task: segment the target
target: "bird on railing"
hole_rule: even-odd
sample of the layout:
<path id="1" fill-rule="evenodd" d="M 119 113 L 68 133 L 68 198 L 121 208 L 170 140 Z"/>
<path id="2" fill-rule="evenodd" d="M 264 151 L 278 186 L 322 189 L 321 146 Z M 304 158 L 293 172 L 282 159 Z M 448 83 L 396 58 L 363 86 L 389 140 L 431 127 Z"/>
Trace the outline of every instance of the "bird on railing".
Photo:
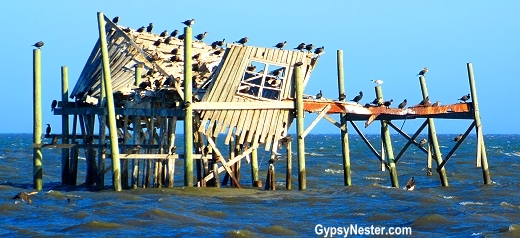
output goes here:
<path id="1" fill-rule="evenodd" d="M 149 23 L 149 24 L 146 29 L 147 33 L 152 33 L 153 25 L 153 23 Z"/>
<path id="2" fill-rule="evenodd" d="M 44 42 L 42 41 L 40 41 L 32 45 L 33 46 L 38 48 L 39 50 L 44 44 Z"/>
<path id="3" fill-rule="evenodd" d="M 383 104 L 384 106 L 388 108 L 393 102 L 393 99 L 389 100 L 391 101 L 385 101 Z"/>
<path id="4" fill-rule="evenodd" d="M 406 190 L 414 190 L 415 186 L 416 186 L 416 182 L 413 176 L 412 176 L 408 182 L 407 182 L 406 186 Z"/>
<path id="5" fill-rule="evenodd" d="M 306 44 L 305 43 L 301 43 L 295 48 L 293 48 L 301 51 L 303 51 L 304 48 L 305 50 Z"/>
<path id="6" fill-rule="evenodd" d="M 189 27 L 195 23 L 195 19 L 190 19 L 192 20 L 187 20 L 183 22 L 182 23 Z"/>
<path id="7" fill-rule="evenodd" d="M 58 136 L 54 136 L 51 143 L 53 145 L 57 144 L 59 137 Z"/>
<path id="8" fill-rule="evenodd" d="M 248 37 L 243 37 L 245 38 L 241 38 L 239 41 L 235 42 L 243 45 L 241 46 L 245 46 L 245 45 L 248 41 Z"/>
<path id="9" fill-rule="evenodd" d="M 428 72 L 428 68 L 426 67 L 425 67 L 416 75 L 419 76 L 423 76 Z"/>
<path id="10" fill-rule="evenodd" d="M 460 134 L 454 138 L 453 141 L 457 142 L 461 140 L 463 136 L 464 135 Z"/>
<path id="11" fill-rule="evenodd" d="M 316 99 L 319 100 L 322 98 L 322 91 L 321 89 L 317 95 L 316 94 Z"/>
<path id="12" fill-rule="evenodd" d="M 431 105 L 430 101 L 429 96 L 425 97 L 419 104 L 419 105 L 424 106 L 429 106 Z"/>
<path id="13" fill-rule="evenodd" d="M 51 104 L 51 111 L 55 111 L 54 110 L 56 107 L 58 102 L 56 101 L 58 100 L 53 100 Z"/>
<path id="14" fill-rule="evenodd" d="M 174 155 L 176 152 L 176 146 L 172 146 L 170 150 L 170 155 Z"/>
<path id="15" fill-rule="evenodd" d="M 440 101 L 437 101 L 433 104 L 431 105 L 435 107 L 440 106 Z"/>
<path id="16" fill-rule="evenodd" d="M 399 110 L 400 109 L 404 109 L 406 107 L 407 103 L 407 99 L 404 99 L 403 102 L 398 105 Z"/>
<path id="17" fill-rule="evenodd" d="M 281 49 L 285 46 L 286 42 L 286 41 L 278 43 L 275 45 L 276 48 Z"/>
<path id="18" fill-rule="evenodd" d="M 45 124 L 47 125 L 45 137 L 51 136 L 50 135 L 52 129 L 50 124 Z"/>
<path id="19" fill-rule="evenodd" d="M 340 93 L 339 97 L 338 98 L 339 101 L 343 101 L 346 97 L 345 93 Z"/>
<path id="20" fill-rule="evenodd" d="M 117 16 L 113 18 L 112 21 L 115 25 L 116 24 L 118 23 L 120 18 L 118 17 L 120 16 Z"/>
<path id="21" fill-rule="evenodd" d="M 419 143 L 419 145 L 423 146 L 424 145 L 427 143 L 427 140 L 423 138 Z"/>
<path id="22" fill-rule="evenodd" d="M 459 99 L 458 100 L 465 102 L 464 103 L 468 100 L 470 99 L 470 94 L 468 94 L 463 96 Z"/>
<path id="23" fill-rule="evenodd" d="M 209 32 L 206 31 L 206 32 L 199 34 L 198 34 L 195 38 L 201 42 L 203 41 L 203 40 Z"/>
<path id="24" fill-rule="evenodd" d="M 178 35 L 179 31 L 178 30 L 174 30 L 170 35 L 172 37 L 176 37 Z"/>
<path id="25" fill-rule="evenodd" d="M 379 106 L 383 105 L 382 97 L 379 97 L 375 99 L 372 101 L 372 104 Z"/>
<path id="26" fill-rule="evenodd" d="M 362 98 L 363 96 L 363 92 L 361 91 L 360 90 L 359 95 L 355 96 L 352 100 L 349 100 L 355 102 L 359 104 L 359 102 Z"/>
<path id="27" fill-rule="evenodd" d="M 21 192 L 14 196 L 12 199 L 21 199 L 24 203 L 25 201 L 28 205 L 32 205 L 33 202 L 32 201 L 30 197 L 30 196 L 39 193 L 36 191 L 32 191 L 34 192 Z"/>

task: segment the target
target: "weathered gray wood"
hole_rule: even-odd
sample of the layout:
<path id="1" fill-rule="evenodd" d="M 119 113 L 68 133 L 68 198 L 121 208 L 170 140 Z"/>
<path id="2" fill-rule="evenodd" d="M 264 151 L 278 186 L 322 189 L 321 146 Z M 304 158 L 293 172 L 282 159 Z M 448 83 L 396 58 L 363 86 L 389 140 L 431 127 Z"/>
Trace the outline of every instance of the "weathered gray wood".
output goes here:
<path id="1" fill-rule="evenodd" d="M 220 152 L 216 146 L 212 138 L 208 136 L 206 138 L 208 142 L 211 146 L 213 148 L 213 152 L 218 156 L 218 161 L 216 162 L 220 162 L 231 178 L 235 183 L 237 186 L 237 188 L 241 188 L 240 184 L 236 179 L 234 175 L 231 170 L 230 165 L 226 162 L 225 158 Z"/>

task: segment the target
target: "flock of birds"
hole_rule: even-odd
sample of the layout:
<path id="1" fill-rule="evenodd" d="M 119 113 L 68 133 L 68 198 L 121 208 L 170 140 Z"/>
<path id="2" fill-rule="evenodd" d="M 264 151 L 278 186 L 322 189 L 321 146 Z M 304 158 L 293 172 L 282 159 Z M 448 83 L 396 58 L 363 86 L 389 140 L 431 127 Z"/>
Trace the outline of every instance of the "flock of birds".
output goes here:
<path id="1" fill-rule="evenodd" d="M 376 107 L 385 106 L 387 109 L 391 106 L 394 100 L 392 99 L 388 101 L 383 101 L 381 97 L 376 97 L 371 103 L 367 103 L 363 106 L 367 107 L 378 106 Z M 415 106 L 440 106 L 440 101 L 433 103 L 430 102 L 429 95 L 422 100 Z M 359 103 L 363 97 L 363 93 L 361 90 L 358 95 L 354 97 L 351 101 L 359 104 Z M 461 97 L 462 98 L 456 99 L 462 101 L 461 103 L 466 103 L 472 97 L 468 94 Z M 408 103 L 407 99 L 404 99 L 398 106 L 399 109 L 404 109 Z M 416 76 L 424 76 L 428 72 L 428 68 L 424 67 Z M 317 93 L 315 99 L 319 100 L 323 97 L 323 93 L 321 89 L 318 94 Z M 384 84 L 382 80 L 376 79 L 378 80 L 370 80 L 378 85 Z M 346 98 L 344 93 L 339 95 L 338 100 L 342 101 Z"/>

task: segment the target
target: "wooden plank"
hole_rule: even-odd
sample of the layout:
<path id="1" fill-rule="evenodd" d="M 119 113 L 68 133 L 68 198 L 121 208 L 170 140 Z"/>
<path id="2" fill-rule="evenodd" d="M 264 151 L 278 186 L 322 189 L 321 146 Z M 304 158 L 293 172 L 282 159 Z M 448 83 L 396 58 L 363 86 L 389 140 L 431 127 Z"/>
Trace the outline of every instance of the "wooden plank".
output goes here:
<path id="1" fill-rule="evenodd" d="M 235 110 L 268 109 L 283 109 L 290 110 L 294 109 L 294 101 L 246 101 L 242 99 L 241 100 L 237 98 L 235 102 L 198 102 L 191 104 L 194 110 L 208 111 L 215 110 Z"/>
<path id="2" fill-rule="evenodd" d="M 254 149 L 257 149 L 252 147 L 244 151 L 239 155 L 233 158 L 229 161 L 228 160 L 228 165 L 230 165 L 230 166 L 234 164 L 243 158 L 244 158 L 251 154 Z M 214 176 L 213 174 L 209 174 L 203 179 L 207 182 L 213 178 L 214 178 Z M 218 168 L 218 173 L 225 171 L 225 168 L 222 166 Z"/>
<path id="3" fill-rule="evenodd" d="M 229 164 L 226 162 L 225 158 L 220 152 L 216 146 L 212 138 L 208 136 L 206 136 L 206 138 L 208 142 L 211 146 L 213 150 L 213 152 L 219 157 L 218 162 L 220 162 L 231 178 L 234 183 L 236 184 L 237 188 L 241 188 L 239 181 L 235 178 L 234 174 L 231 169 Z"/>
<path id="4" fill-rule="evenodd" d="M 237 127 L 236 125 L 235 135 L 240 135 L 243 129 L 243 127 L 246 121 L 254 115 L 254 110 L 241 110 L 240 115 L 240 117 L 237 123 L 236 122 Z M 236 143 L 240 142 L 240 140 L 236 140 L 239 141 Z M 250 100 L 248 99 L 247 99 L 248 102 Z M 246 102 L 246 99 L 244 99 L 245 100 Z"/>
<path id="5" fill-rule="evenodd" d="M 332 106 L 328 105 L 318 114 L 318 115 L 315 119 L 305 130 L 301 136 L 303 138 L 314 128 L 319 121 L 320 120 L 325 116 L 327 112 L 330 108 Z"/>
<path id="6" fill-rule="evenodd" d="M 152 160 L 159 159 L 184 159 L 186 155 L 182 154 L 172 154 L 174 155 L 168 154 L 158 154 L 152 153 L 154 154 L 120 154 L 120 159 L 154 159 Z M 203 154 L 193 154 L 193 160 L 207 159 L 211 159 L 211 155 L 204 156 Z M 109 158 L 110 156 L 111 155 L 106 156 Z"/>
<path id="7" fill-rule="evenodd" d="M 272 110 L 261 110 L 261 112 L 260 117 L 258 121 L 256 121 L 256 130 L 253 124 L 251 126 L 251 130 L 254 130 L 254 133 L 249 134 L 247 138 L 247 142 L 253 143 L 252 144 L 253 147 L 258 147 L 259 143 L 259 138 L 262 132 L 263 127 L 266 123 L 270 123 L 266 121 L 267 117 L 267 114 Z"/>
<path id="8" fill-rule="evenodd" d="M 233 134 L 234 136 L 234 129 L 237 128 L 237 125 L 242 116 L 243 118 L 247 112 L 246 110 L 234 110 L 233 113 L 232 120 L 228 129 L 228 132 L 225 139 L 225 144 L 228 145 L 232 136 Z M 239 98 L 238 101 L 240 103 L 246 101 L 242 98 Z M 244 114 L 244 115 L 241 114 L 245 113 Z"/>

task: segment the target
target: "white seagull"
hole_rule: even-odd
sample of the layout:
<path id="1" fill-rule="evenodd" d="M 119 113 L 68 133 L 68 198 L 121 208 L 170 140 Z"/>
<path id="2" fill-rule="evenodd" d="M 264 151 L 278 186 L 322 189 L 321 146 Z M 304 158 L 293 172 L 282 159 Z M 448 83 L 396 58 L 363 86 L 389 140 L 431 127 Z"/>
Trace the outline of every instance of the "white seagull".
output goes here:
<path id="1" fill-rule="evenodd" d="M 378 85 L 384 84 L 383 83 L 383 81 L 381 80 L 370 80 L 372 81 Z"/>

